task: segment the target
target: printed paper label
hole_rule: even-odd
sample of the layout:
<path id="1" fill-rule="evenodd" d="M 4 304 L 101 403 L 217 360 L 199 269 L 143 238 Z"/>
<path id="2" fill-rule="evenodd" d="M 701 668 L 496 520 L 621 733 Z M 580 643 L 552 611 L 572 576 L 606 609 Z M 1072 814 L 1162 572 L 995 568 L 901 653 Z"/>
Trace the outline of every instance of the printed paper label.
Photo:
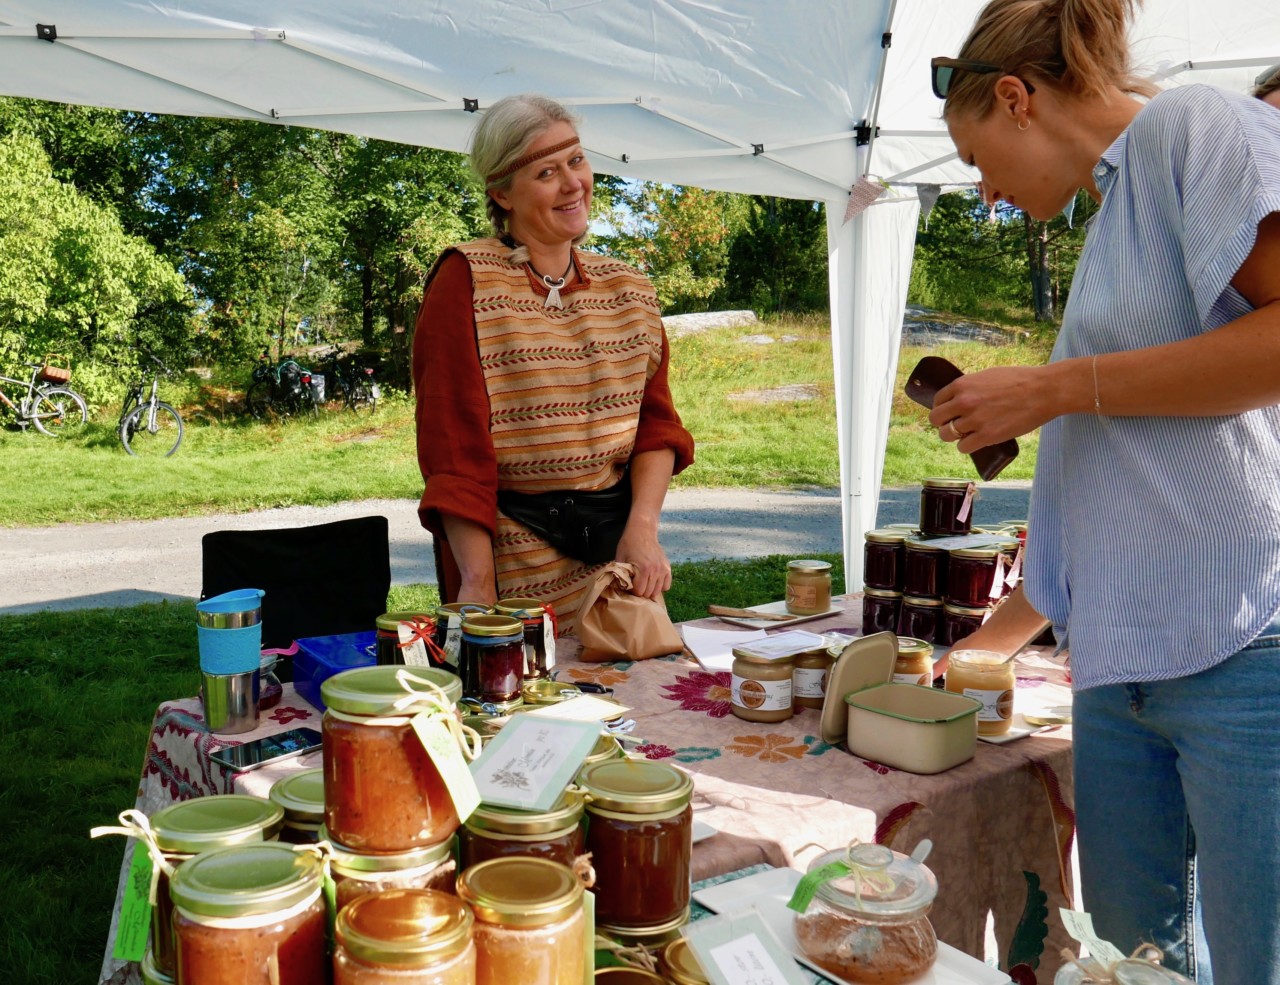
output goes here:
<path id="1" fill-rule="evenodd" d="M 117 960 L 140 961 L 144 954 L 150 929 L 151 911 L 149 897 L 153 863 L 145 845 L 135 841 L 122 904 L 112 956 Z"/>
<path id="2" fill-rule="evenodd" d="M 795 668 L 793 676 L 793 688 L 794 696 L 798 698 L 815 698 L 819 699 L 824 697 L 828 670 L 820 668 Z"/>
<path id="3" fill-rule="evenodd" d="M 480 794 L 457 741 L 437 713 L 421 712 L 409 721 L 445 784 L 452 799 L 460 821 L 465 821 L 474 811 L 480 802 Z"/>
<path id="4" fill-rule="evenodd" d="M 965 688 L 962 694 L 977 699 L 982 703 L 982 707 L 978 712 L 977 721 L 1006 721 L 1012 719 L 1014 698 L 1012 690 L 984 690 Z"/>
<path id="5" fill-rule="evenodd" d="M 893 682 L 925 686 L 930 686 L 932 681 L 932 677 L 930 673 L 919 674 L 909 673 L 895 673 L 892 677 Z"/>
<path id="6" fill-rule="evenodd" d="M 731 702 L 739 707 L 755 711 L 777 711 L 789 708 L 793 705 L 793 694 L 792 683 L 790 679 L 778 681 L 759 681 L 732 675 Z"/>
<path id="7" fill-rule="evenodd" d="M 588 723 L 531 717 L 528 713 L 514 717 L 486 747 L 483 753 L 469 768 L 484 803 L 525 810 L 546 811 L 553 806 L 596 744 L 600 734 L 599 722 Z"/>

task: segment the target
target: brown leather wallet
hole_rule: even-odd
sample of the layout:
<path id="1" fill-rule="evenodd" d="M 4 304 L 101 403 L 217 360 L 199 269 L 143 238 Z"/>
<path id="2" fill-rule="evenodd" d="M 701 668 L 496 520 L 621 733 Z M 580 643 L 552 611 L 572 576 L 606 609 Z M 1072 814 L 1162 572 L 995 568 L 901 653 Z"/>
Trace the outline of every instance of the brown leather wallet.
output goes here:
<path id="1" fill-rule="evenodd" d="M 904 388 L 906 395 L 926 408 L 932 409 L 936 395 L 945 386 L 964 375 L 962 371 L 949 361 L 938 356 L 925 356 L 913 369 Z M 1014 438 L 979 449 L 969 454 L 980 477 L 987 482 L 995 478 L 1018 456 L 1019 446 Z"/>

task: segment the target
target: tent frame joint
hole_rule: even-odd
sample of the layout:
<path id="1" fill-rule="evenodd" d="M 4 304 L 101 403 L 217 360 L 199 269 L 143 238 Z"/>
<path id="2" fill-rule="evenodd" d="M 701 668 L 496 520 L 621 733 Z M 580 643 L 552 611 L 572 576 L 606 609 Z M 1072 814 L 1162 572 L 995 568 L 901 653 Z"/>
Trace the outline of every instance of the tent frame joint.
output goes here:
<path id="1" fill-rule="evenodd" d="M 58 36 L 56 25 L 36 23 L 36 34 L 37 38 L 52 43 L 56 41 Z"/>
<path id="2" fill-rule="evenodd" d="M 880 127 L 872 127 L 865 118 L 855 125 L 855 133 L 856 145 L 861 147 L 870 144 L 874 136 L 878 137 L 880 132 Z"/>

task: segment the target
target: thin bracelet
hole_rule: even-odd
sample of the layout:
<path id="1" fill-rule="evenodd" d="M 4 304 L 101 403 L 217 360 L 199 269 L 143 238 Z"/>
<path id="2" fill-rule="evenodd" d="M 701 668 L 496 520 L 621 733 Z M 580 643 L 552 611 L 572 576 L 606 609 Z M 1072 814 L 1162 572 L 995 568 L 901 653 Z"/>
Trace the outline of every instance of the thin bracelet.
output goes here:
<path id="1" fill-rule="evenodd" d="M 1092 371 L 1094 386 L 1094 408 L 1096 416 L 1102 416 L 1101 406 L 1099 393 L 1097 369 L 1097 354 L 1092 356 Z"/>

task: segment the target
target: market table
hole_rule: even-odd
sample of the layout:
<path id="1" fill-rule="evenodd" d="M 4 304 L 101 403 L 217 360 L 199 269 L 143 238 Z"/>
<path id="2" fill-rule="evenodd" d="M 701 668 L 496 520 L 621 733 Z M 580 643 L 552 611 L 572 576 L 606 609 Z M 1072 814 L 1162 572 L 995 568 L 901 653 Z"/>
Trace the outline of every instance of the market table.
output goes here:
<path id="1" fill-rule="evenodd" d="M 700 880 L 761 863 L 804 869 L 821 851 L 840 848 L 854 839 L 881 842 L 908 853 L 925 837 L 935 844 L 928 861 L 941 887 L 930 916 L 940 939 L 967 953 L 983 958 L 991 931 L 997 948 L 991 956 L 1022 985 L 1051 982 L 1061 948 L 1072 945 L 1058 918 L 1058 907 L 1072 905 L 1070 854 L 1074 835 L 1069 727 L 999 745 L 980 742 L 974 759 L 939 775 L 918 776 L 857 758 L 819 738 L 818 711 L 804 710 L 785 722 L 763 725 L 745 722 L 730 714 L 728 673 L 707 673 L 688 657 L 592 665 L 575 660 L 576 645 L 566 640 L 558 649 L 557 677 L 609 686 L 637 723 L 632 753 L 677 764 L 695 776 L 695 815 L 718 832 L 694 846 L 693 879 Z M 175 801 L 224 791 L 266 796 L 271 784 L 291 772 L 320 765 L 318 752 L 246 773 L 232 773 L 207 760 L 207 750 L 304 725 L 318 726 L 321 714 L 286 685 L 280 703 L 264 713 L 258 730 L 229 738 L 206 732 L 198 698 L 169 701 L 158 708 L 135 807 L 149 815 Z M 1028 650 L 1018 658 L 1019 690 L 1062 687 L 1062 667 L 1040 651 Z M 836 598 L 842 613 L 804 625 L 810 631 L 855 633 L 860 621 L 860 598 Z M 136 969 L 110 958 L 129 858 L 126 853 L 101 983 L 136 983 Z M 693 624 L 724 627 L 718 620 L 705 619 Z"/>

